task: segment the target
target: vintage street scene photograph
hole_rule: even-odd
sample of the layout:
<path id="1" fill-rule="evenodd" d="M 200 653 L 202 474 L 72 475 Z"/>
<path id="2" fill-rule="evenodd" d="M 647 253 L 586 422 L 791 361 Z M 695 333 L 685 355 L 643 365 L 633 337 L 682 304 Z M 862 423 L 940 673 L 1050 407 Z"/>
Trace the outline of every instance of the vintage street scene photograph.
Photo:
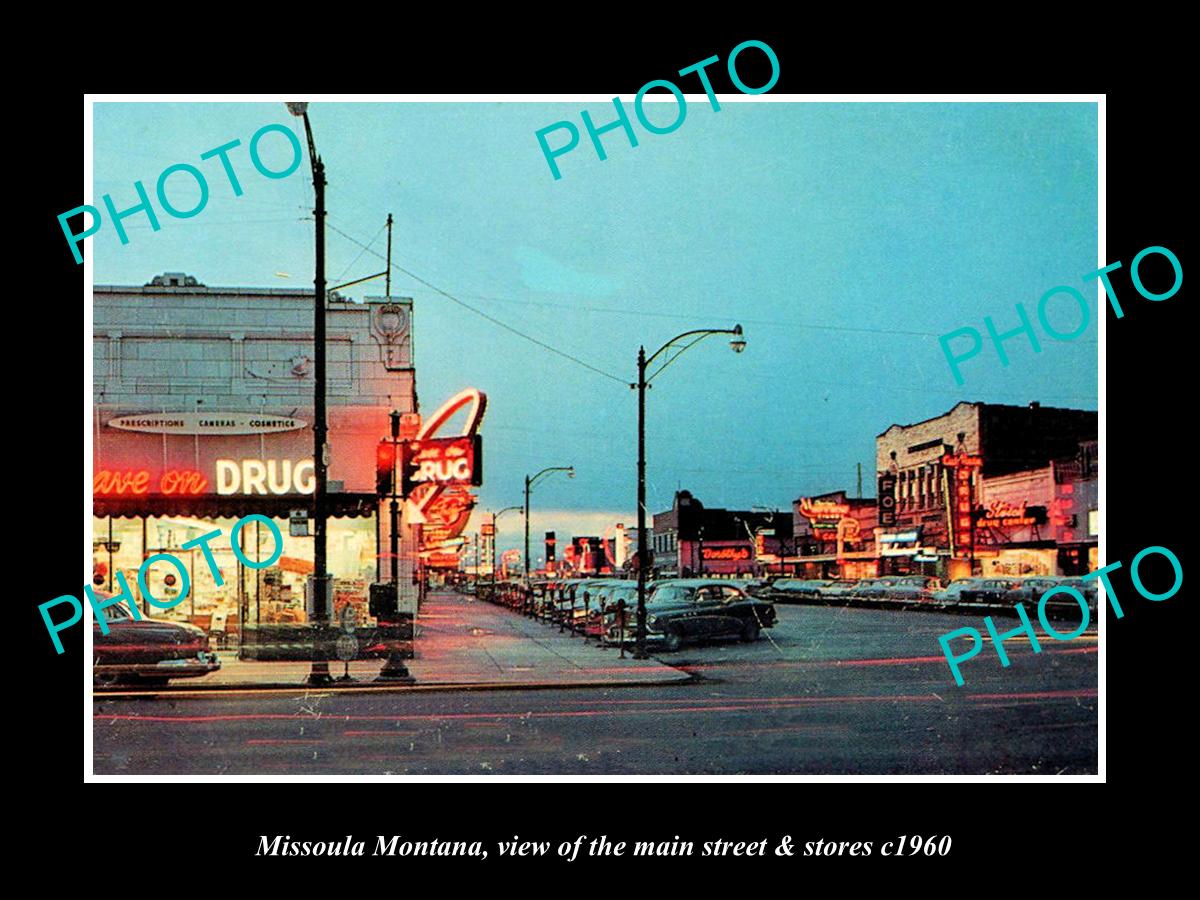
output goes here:
<path id="1" fill-rule="evenodd" d="M 316 99 L 96 98 L 90 102 L 91 193 L 60 217 L 64 252 L 86 275 L 91 346 L 89 427 L 91 580 L 76 597 L 39 597 L 47 647 L 83 637 L 90 684 L 90 757 L 94 776 L 1096 776 L 1100 747 L 1098 625 L 1105 600 L 1100 549 L 1100 321 L 1107 309 L 1100 259 L 1101 108 L 1095 98 L 816 100 L 772 93 L 775 53 L 751 41 L 736 56 L 609 100 L 493 95 L 416 100 L 366 95 Z M 1166 292 L 1176 258 L 1151 247 L 1132 266 L 1147 292 Z"/>

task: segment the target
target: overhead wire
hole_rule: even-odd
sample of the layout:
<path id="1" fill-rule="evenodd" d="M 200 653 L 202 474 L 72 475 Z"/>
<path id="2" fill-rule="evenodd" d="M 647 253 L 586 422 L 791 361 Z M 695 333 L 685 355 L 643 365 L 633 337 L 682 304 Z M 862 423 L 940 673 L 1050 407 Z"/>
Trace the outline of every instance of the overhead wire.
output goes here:
<path id="1" fill-rule="evenodd" d="M 520 330 L 471 305 L 406 268 L 393 262 L 392 267 L 443 297 L 503 329 L 550 352 L 577 364 L 593 372 L 623 385 L 629 384 L 627 379 L 619 377 Z M 386 257 L 371 249 L 333 224 L 327 223 L 332 230 L 371 253 L 386 261 Z"/>

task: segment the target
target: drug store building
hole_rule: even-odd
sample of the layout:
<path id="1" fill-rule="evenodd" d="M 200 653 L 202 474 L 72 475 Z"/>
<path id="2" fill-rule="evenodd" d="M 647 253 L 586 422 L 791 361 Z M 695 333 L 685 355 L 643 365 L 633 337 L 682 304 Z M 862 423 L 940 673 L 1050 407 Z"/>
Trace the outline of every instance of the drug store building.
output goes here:
<path id="1" fill-rule="evenodd" d="M 164 273 L 142 286 L 94 287 L 93 427 L 93 583 L 115 591 L 114 574 L 121 571 L 142 610 L 156 617 L 193 622 L 211 633 L 216 644 L 256 656 L 258 629 L 306 621 L 305 582 L 313 570 L 313 541 L 308 513 L 315 484 L 312 448 L 314 380 L 313 299 L 312 290 L 207 286 L 182 273 Z M 328 565 L 333 581 L 335 618 L 347 604 L 366 622 L 368 585 L 377 578 L 381 547 L 388 546 L 387 521 L 375 496 L 375 447 L 389 432 L 389 412 L 416 413 L 415 375 L 412 363 L 411 299 L 352 301 L 332 292 L 327 301 Z M 144 558 L 169 552 L 189 567 L 190 595 L 171 610 L 151 608 L 138 591 L 136 574 Z M 274 565 L 258 570 L 242 565 L 229 546 L 231 527 L 249 513 L 273 519 L 283 536 L 282 554 Z M 270 530 L 255 522 L 240 530 L 241 551 L 249 560 L 268 560 L 276 550 Z M 415 529 L 401 527 L 401 591 L 414 595 Z M 153 567 L 146 586 L 159 601 L 179 595 L 171 567 Z M 182 545 L 216 529 L 222 536 L 209 542 L 221 579 L 212 574 L 200 547 L 184 550 Z"/>

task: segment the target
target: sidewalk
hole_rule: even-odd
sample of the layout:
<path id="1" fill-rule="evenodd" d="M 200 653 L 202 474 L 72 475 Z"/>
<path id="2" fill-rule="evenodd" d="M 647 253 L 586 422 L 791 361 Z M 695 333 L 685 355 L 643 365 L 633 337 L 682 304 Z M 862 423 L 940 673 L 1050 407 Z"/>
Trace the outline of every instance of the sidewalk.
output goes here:
<path id="1" fill-rule="evenodd" d="M 685 672 L 652 659 L 634 660 L 627 649 L 624 660 L 616 648 L 601 649 L 596 644 L 490 603 L 454 593 L 430 594 L 416 621 L 415 658 L 405 662 L 416 683 L 411 686 L 373 683 L 384 661 L 370 660 L 350 662 L 348 671 L 355 682 L 335 683 L 334 689 L 400 690 L 620 686 L 687 682 L 691 677 Z M 301 688 L 312 664 L 303 661 L 269 662 L 238 660 L 233 651 L 221 651 L 221 670 L 200 678 L 174 680 L 155 692 L 225 689 Z M 344 662 L 331 659 L 328 667 L 335 680 L 344 674 Z"/>

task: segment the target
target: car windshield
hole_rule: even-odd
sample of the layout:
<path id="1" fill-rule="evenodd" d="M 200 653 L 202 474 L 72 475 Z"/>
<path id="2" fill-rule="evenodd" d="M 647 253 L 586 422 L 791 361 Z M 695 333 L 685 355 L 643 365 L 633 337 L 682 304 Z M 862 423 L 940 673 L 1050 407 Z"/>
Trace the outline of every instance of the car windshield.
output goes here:
<path id="1" fill-rule="evenodd" d="M 113 622 L 123 620 L 130 619 L 131 615 L 121 602 L 118 602 L 103 608 L 103 614 L 107 622 Z"/>
<path id="2" fill-rule="evenodd" d="M 692 590 L 688 588 L 672 585 L 663 585 L 663 586 L 655 588 L 649 598 L 648 602 L 685 602 L 691 599 Z"/>

